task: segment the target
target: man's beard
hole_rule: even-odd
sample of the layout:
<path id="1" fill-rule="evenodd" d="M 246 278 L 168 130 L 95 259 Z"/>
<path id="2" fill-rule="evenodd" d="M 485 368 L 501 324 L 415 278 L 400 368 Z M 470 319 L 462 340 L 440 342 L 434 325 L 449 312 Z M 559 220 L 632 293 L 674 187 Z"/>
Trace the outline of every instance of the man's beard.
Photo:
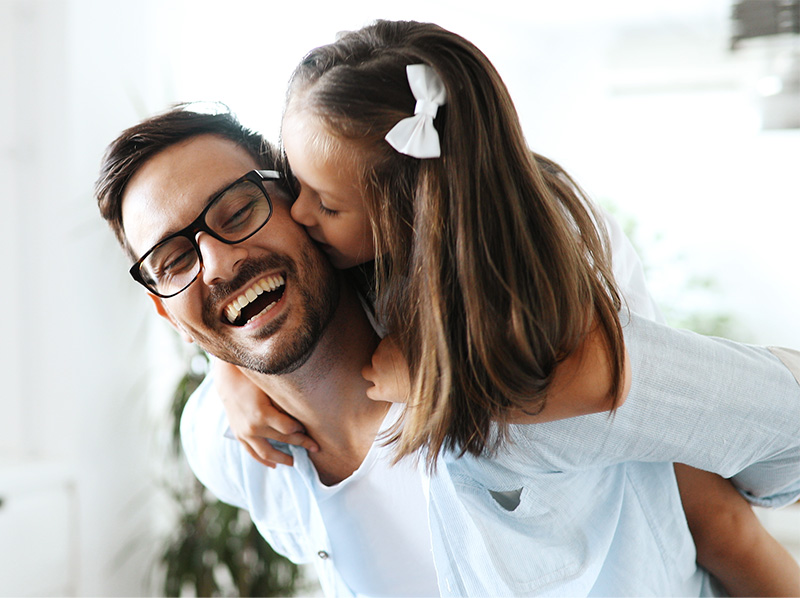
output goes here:
<path id="1" fill-rule="evenodd" d="M 198 343 L 206 350 L 224 361 L 268 375 L 281 375 L 293 372 L 305 364 L 312 354 L 337 309 L 339 300 L 339 279 L 325 258 L 313 248 L 303 254 L 300 267 L 288 256 L 273 254 L 266 257 L 246 261 L 233 281 L 213 287 L 203 306 L 203 322 L 212 335 L 198 335 Z M 292 331 L 284 329 L 290 314 L 285 311 L 265 324 L 258 332 L 258 337 L 265 341 L 277 334 L 276 341 L 267 352 L 262 353 L 232 342 L 222 332 L 224 326 L 219 319 L 219 304 L 249 281 L 258 277 L 261 273 L 278 270 L 286 273 L 287 290 L 291 284 L 293 292 L 299 291 L 302 304 L 292 306 L 295 319 L 298 310 L 302 310 L 300 324 Z"/>

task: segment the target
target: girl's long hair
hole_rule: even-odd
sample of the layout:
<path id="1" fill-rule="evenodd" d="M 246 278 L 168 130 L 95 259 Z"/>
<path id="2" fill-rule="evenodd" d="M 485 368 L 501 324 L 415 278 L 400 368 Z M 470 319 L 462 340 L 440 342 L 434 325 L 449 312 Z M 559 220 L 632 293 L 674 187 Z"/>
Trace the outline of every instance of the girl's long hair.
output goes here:
<path id="1" fill-rule="evenodd" d="M 396 434 L 398 458 L 426 449 L 427 464 L 432 468 L 441 449 L 480 454 L 494 450 L 504 437 L 503 416 L 514 408 L 533 415 L 543 409 L 556 366 L 576 350 L 592 327 L 598 327 L 605 339 L 615 381 L 609 393 L 609 406 L 615 406 L 622 382 L 624 347 L 618 315 L 620 300 L 611 271 L 605 230 L 583 192 L 557 164 L 528 150 L 512 100 L 495 67 L 474 45 L 457 35 L 430 23 L 380 21 L 310 52 L 293 73 L 286 112 L 303 110 L 318 117 L 343 151 L 353 151 L 363 164 L 362 181 L 376 249 L 376 308 L 388 330 L 396 336 L 410 365 L 412 392 L 403 424 Z M 405 66 L 423 63 L 433 68 L 444 82 L 448 100 L 434 119 L 442 147 L 441 158 L 421 160 L 397 153 L 383 138 L 391 127 L 414 112 L 415 101 L 407 82 Z"/>

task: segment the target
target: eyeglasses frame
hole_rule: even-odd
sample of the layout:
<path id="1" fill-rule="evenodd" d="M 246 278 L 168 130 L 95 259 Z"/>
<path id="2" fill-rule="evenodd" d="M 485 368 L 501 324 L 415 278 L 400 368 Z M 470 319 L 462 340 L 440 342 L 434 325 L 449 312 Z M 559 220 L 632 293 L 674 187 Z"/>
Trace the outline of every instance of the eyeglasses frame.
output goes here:
<path id="1" fill-rule="evenodd" d="M 133 279 L 144 287 L 151 293 L 161 298 L 171 298 L 181 293 L 195 282 L 203 270 L 203 257 L 196 236 L 198 232 L 204 232 L 223 243 L 230 245 L 238 244 L 250 238 L 261 230 L 273 216 L 273 202 L 263 183 L 269 180 L 279 180 L 284 177 L 279 171 L 271 170 L 253 169 L 234 181 L 213 197 L 197 218 L 186 227 L 166 237 L 154 245 L 133 264 L 129 271 Z M 233 187 L 244 181 L 249 181 L 257 185 L 264 195 L 269 205 L 269 213 L 263 224 L 245 237 L 236 241 L 229 241 L 213 231 L 206 222 L 205 217 L 218 200 Z M 183 237 L 188 239 L 197 253 L 200 267 L 191 281 L 175 293 L 165 295 L 156 291 L 146 283 L 141 272 L 141 267 L 145 259 L 158 247 L 164 243 L 176 237 Z"/>

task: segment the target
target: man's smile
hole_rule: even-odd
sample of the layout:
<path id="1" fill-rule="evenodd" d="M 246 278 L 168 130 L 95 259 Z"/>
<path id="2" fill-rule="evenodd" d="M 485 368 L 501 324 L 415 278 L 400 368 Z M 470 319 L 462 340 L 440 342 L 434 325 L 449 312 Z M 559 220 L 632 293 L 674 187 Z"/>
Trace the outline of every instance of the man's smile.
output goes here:
<path id="1" fill-rule="evenodd" d="M 285 289 L 285 273 L 279 273 L 261 278 L 228 304 L 224 310 L 225 317 L 229 323 L 235 326 L 244 326 L 253 319 L 266 313 L 272 309 L 282 297 Z"/>

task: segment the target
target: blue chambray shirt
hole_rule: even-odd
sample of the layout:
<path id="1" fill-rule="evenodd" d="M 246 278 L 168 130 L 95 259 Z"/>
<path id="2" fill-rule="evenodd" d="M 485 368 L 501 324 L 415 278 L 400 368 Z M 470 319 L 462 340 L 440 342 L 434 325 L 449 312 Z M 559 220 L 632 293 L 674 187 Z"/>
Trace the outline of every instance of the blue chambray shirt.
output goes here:
<path id="1" fill-rule="evenodd" d="M 510 426 L 509 442 L 492 458 L 444 455 L 429 487 L 430 518 L 440 589 L 443 596 L 692 596 L 725 595 L 696 564 L 694 546 L 684 516 L 671 462 L 681 462 L 730 477 L 750 502 L 773 507 L 790 503 L 800 498 L 800 386 L 786 364 L 799 355 L 674 330 L 631 314 L 624 328 L 633 374 L 630 396 L 613 417 L 603 413 L 543 424 Z"/>

